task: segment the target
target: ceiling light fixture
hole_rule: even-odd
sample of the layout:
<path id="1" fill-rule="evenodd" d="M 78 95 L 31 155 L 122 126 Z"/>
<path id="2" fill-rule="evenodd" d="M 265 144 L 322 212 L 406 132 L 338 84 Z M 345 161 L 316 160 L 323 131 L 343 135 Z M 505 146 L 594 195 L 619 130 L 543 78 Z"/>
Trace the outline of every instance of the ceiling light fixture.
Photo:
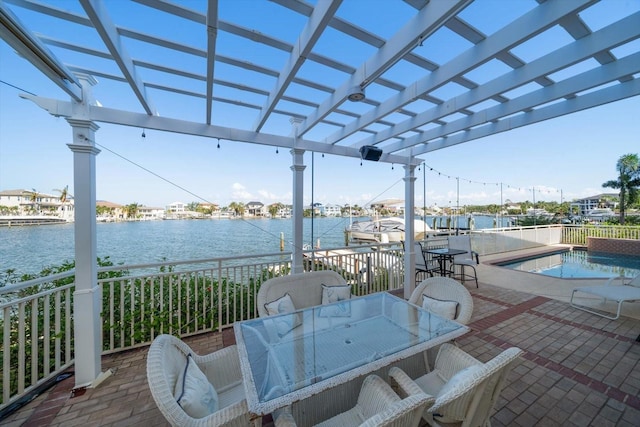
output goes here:
<path id="1" fill-rule="evenodd" d="M 350 89 L 348 94 L 347 97 L 348 100 L 353 102 L 357 102 L 361 101 L 365 99 L 365 94 L 364 89 L 360 86 L 362 85 L 356 85 Z"/>

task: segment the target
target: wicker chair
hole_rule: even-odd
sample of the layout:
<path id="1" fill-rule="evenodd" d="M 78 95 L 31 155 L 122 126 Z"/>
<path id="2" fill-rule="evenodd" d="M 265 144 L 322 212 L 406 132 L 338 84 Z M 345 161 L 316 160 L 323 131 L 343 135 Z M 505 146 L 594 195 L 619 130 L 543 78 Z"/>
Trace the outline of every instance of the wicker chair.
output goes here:
<path id="1" fill-rule="evenodd" d="M 358 426 L 363 427 L 418 427 L 421 416 L 425 409 L 432 405 L 435 399 L 421 392 L 417 392 L 403 399 L 399 397 L 383 379 L 376 375 L 370 375 L 365 378 L 356 402 L 353 402 L 353 407 L 347 411 L 334 415 L 329 407 L 323 408 L 325 415 L 331 417 L 313 425 L 325 427 L 333 426 L 338 427 Z M 275 419 L 275 427 L 298 427 L 300 422 L 309 425 L 309 420 L 295 420 L 290 407 L 285 407 Z"/>
<path id="2" fill-rule="evenodd" d="M 456 301 L 458 305 L 454 319 L 457 322 L 465 325 L 469 323 L 473 312 L 473 300 L 469 291 L 460 283 L 452 278 L 444 277 L 432 277 L 426 279 L 420 283 L 412 293 L 408 301 L 413 304 L 420 306 L 422 305 L 422 296 L 425 295 L 439 300 Z"/>
<path id="3" fill-rule="evenodd" d="M 515 362 L 524 351 L 514 347 L 505 350 L 486 363 L 482 363 L 454 345 L 446 343 L 441 346 L 433 371 L 413 380 L 401 368 L 393 367 L 389 372 L 391 383 L 400 396 L 408 396 L 418 393 L 425 393 L 436 398 L 435 403 L 423 413 L 423 418 L 430 426 L 438 426 L 449 423 L 459 423 L 463 426 L 488 426 L 491 413 L 502 390 L 507 376 Z"/>
<path id="4" fill-rule="evenodd" d="M 152 396 L 162 414 L 172 426 L 238 426 L 261 425 L 260 421 L 252 423 L 249 416 L 242 380 L 238 355 L 236 346 L 227 347 L 207 355 L 196 355 L 188 345 L 176 337 L 162 334 L 156 337 L 150 347 L 147 358 L 147 377 Z M 214 387 L 218 395 L 220 409 L 204 418 L 196 419 L 188 415 L 177 402 L 174 396 L 174 388 L 180 374 L 185 368 L 187 355 L 191 355 L 196 364 Z"/>
<path id="5" fill-rule="evenodd" d="M 258 312 L 260 317 L 269 316 L 265 304 L 278 299 L 288 293 L 290 296 L 296 309 L 300 309 L 313 306 L 321 305 L 322 299 L 322 285 L 329 286 L 343 286 L 347 285 L 345 279 L 339 274 L 330 270 L 325 270 L 275 277 L 268 280 L 261 284 L 257 296 L 257 304 Z"/>

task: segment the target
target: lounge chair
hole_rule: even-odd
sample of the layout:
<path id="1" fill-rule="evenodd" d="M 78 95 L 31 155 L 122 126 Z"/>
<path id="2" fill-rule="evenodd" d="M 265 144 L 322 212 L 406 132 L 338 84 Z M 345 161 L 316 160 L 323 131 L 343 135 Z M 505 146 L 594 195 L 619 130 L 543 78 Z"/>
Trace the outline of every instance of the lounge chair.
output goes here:
<path id="1" fill-rule="evenodd" d="M 571 295 L 570 304 L 573 307 L 608 319 L 615 320 L 619 318 L 621 312 L 622 302 L 640 301 L 640 275 L 632 279 L 621 277 L 616 277 L 608 279 L 604 285 L 596 286 L 587 286 L 574 288 Z M 615 316 L 609 315 L 586 306 L 576 304 L 573 299 L 578 292 L 594 295 L 604 299 L 604 303 L 608 300 L 612 300 L 617 302 L 617 310 Z"/>

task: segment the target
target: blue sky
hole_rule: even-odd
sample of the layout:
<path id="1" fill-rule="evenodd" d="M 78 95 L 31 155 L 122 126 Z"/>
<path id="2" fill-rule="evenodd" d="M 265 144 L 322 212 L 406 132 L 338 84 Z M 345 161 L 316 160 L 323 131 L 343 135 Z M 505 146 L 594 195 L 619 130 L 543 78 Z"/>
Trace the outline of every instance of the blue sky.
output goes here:
<path id="1" fill-rule="evenodd" d="M 426 172 L 419 171 L 416 183 L 416 205 L 423 205 L 423 182 L 426 181 L 426 205 L 487 204 L 509 199 L 515 201 L 535 200 L 570 200 L 614 190 L 601 188 L 602 183 L 617 176 L 615 163 L 623 154 L 640 152 L 640 96 L 622 101 L 476 140 L 425 155 Z M 97 198 L 122 204 L 136 203 L 161 207 L 175 201 L 207 201 L 225 206 L 232 202 L 260 201 L 266 204 L 275 202 L 292 203 L 291 154 L 286 150 L 222 140 L 218 149 L 216 140 L 145 130 L 145 138 L 141 137 L 142 129 L 101 124 L 95 139 L 102 151 L 97 157 Z M 69 98 L 4 43 L 0 41 L 0 80 L 7 83 L 0 83 L 0 190 L 33 188 L 42 193 L 51 193 L 67 185 L 73 195 L 72 153 L 65 144 L 71 143 L 71 128 L 64 119 L 54 118 L 29 101 L 19 98 L 18 94 L 23 91 L 64 100 Z M 365 162 L 361 165 L 358 159 L 315 154 L 313 171 L 313 201 L 323 203 L 366 205 L 375 200 L 404 197 L 404 169 L 399 165 Z M 108 102 L 97 96 L 105 106 L 112 106 L 112 100 L 125 110 L 140 111 L 139 107 L 131 95 L 114 89 L 112 93 L 102 92 Z M 305 203 L 310 203 L 312 196 L 311 153 L 306 153 Z M 625 11 L 640 9 L 640 1 L 613 0 L 607 3 Z M 285 27 L 273 25 L 265 29 L 284 39 Z M 446 51 L 434 52 L 433 60 L 446 61 Z M 259 19 L 259 13 L 245 16 L 247 26 Z M 357 18 L 357 7 L 340 12 Z M 237 8 L 226 13 L 241 14 L 243 1 Z M 269 126 L 290 126 L 285 119 Z M 492 76 L 476 75 L 477 81 L 485 81 Z M 235 117 L 252 123 L 254 118 Z M 295 31 L 304 23 L 295 21 Z M 158 105 L 164 100 L 157 94 Z M 381 31 L 388 31 L 380 21 Z"/>

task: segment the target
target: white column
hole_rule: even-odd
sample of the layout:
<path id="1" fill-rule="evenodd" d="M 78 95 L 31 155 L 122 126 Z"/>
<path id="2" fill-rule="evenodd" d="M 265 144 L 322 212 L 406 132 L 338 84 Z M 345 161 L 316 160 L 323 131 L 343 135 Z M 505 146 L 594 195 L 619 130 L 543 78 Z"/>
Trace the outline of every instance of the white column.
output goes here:
<path id="1" fill-rule="evenodd" d="M 415 251 L 414 238 L 415 234 L 414 227 L 415 183 L 416 179 L 415 174 L 416 165 L 410 164 L 404 166 L 405 170 L 405 176 L 403 179 L 405 182 L 405 266 L 404 289 L 404 298 L 408 300 L 415 287 Z"/>
<path id="2" fill-rule="evenodd" d="M 86 118 L 93 102 L 91 87 L 96 80 L 79 76 L 83 89 L 83 101 L 73 105 L 74 117 L 66 119 L 72 127 L 73 143 L 67 146 L 72 150 L 74 159 L 74 190 L 75 220 L 74 224 L 75 254 L 74 331 L 75 367 L 75 388 L 85 387 L 94 384 L 101 374 L 101 322 L 102 300 L 101 291 L 97 284 L 96 187 L 96 155 L 101 151 L 95 147 L 95 132 L 100 127 Z"/>
<path id="3" fill-rule="evenodd" d="M 293 211 L 292 213 L 293 221 L 292 240 L 293 238 L 292 259 L 292 274 L 302 273 L 304 271 L 303 258 L 303 230 L 304 208 L 304 171 L 306 167 L 304 164 L 304 150 L 295 148 L 295 142 L 294 147 L 290 152 L 292 156 L 292 164 L 291 169 L 293 173 L 292 182 L 293 190 Z M 294 140 L 297 139 L 297 128 L 302 119 L 292 117 L 290 120 L 293 128 L 293 134 Z"/>
<path id="4" fill-rule="evenodd" d="M 293 231 L 292 235 L 293 237 L 292 274 L 301 273 L 304 271 L 303 267 L 303 240 L 304 198 L 304 171 L 306 167 L 304 164 L 304 150 L 298 149 L 291 149 L 292 159 L 292 164 L 291 169 L 293 173 Z"/>

